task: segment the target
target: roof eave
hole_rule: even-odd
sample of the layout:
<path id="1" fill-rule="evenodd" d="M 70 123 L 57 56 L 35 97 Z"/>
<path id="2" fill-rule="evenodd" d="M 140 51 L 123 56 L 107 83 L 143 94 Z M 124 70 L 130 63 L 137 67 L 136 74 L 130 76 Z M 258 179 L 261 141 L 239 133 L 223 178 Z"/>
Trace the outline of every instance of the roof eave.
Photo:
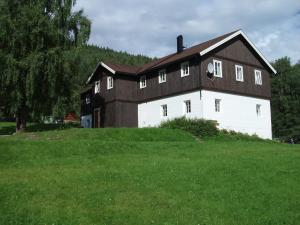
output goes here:
<path id="1" fill-rule="evenodd" d="M 200 56 L 203 56 L 211 51 L 229 41 L 239 35 L 242 35 L 243 37 L 250 45 L 260 57 L 266 64 L 269 68 L 274 74 L 277 74 L 277 72 L 274 68 L 262 54 L 249 39 L 246 35 L 242 30 L 238 30 L 238 31 L 220 41 L 213 45 L 205 49 L 200 52 L 199 51 Z"/>
<path id="2" fill-rule="evenodd" d="M 101 63 L 100 61 L 94 71 L 88 79 L 86 83 L 87 84 L 89 83 L 93 76 L 95 72 L 96 72 L 100 65 L 104 68 L 106 69 L 113 74 L 116 74 L 116 71 L 115 71 L 103 62 L 101 60 Z"/>

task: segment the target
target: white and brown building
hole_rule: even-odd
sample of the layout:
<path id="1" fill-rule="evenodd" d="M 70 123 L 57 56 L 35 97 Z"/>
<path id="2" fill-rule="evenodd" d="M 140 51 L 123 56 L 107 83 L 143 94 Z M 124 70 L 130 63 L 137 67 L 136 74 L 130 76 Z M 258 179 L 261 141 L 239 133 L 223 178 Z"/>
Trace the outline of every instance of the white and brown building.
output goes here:
<path id="1" fill-rule="evenodd" d="M 271 94 L 270 79 L 271 74 L 276 74 L 275 70 L 271 65 L 242 31 L 238 30 L 183 50 L 183 44 L 182 36 L 177 37 L 177 52 L 149 63 L 140 67 L 137 67 L 100 62 L 94 72 L 87 81 L 88 88 L 81 94 L 82 103 L 81 114 L 82 127 L 150 127 L 159 125 L 162 121 L 182 116 L 214 120 L 218 121 L 220 128 L 251 134 L 256 134 L 263 138 L 272 139 L 270 103 Z"/>

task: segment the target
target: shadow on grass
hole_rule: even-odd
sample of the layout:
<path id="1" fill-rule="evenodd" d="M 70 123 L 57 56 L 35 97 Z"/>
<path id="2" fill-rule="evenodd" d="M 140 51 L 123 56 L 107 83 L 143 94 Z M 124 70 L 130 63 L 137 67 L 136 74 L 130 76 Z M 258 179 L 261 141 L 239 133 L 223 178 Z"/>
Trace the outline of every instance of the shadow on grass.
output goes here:
<path id="1" fill-rule="evenodd" d="M 57 130 L 62 130 L 74 128 L 78 128 L 81 126 L 77 123 L 69 123 L 67 124 L 29 124 L 26 129 L 26 132 L 39 132 Z M 15 125 L 8 125 L 6 126 L 0 126 L 0 135 L 11 135 L 16 132 L 14 131 L 16 130 Z"/>

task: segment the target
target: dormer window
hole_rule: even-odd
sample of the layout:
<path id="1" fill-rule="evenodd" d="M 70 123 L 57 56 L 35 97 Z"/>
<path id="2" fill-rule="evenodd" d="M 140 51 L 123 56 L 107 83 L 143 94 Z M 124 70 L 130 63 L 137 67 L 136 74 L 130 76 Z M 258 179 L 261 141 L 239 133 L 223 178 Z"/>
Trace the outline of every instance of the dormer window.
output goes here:
<path id="1" fill-rule="evenodd" d="M 159 83 L 163 83 L 166 82 L 166 70 L 164 69 L 162 70 L 160 70 L 159 73 Z"/>
<path id="2" fill-rule="evenodd" d="M 181 77 L 184 77 L 189 75 L 189 62 L 183 62 L 185 63 L 181 63 Z"/>
<path id="3" fill-rule="evenodd" d="M 239 81 L 243 82 L 244 81 L 243 72 L 243 67 L 239 65 L 235 65 L 236 80 Z"/>
<path id="4" fill-rule="evenodd" d="M 113 87 L 113 77 L 112 76 L 108 76 L 107 79 L 107 89 L 112 89 Z"/>
<path id="5" fill-rule="evenodd" d="M 214 70 L 214 75 L 215 77 L 219 77 L 222 78 L 222 62 L 218 60 L 213 60 Z"/>
<path id="6" fill-rule="evenodd" d="M 255 84 L 258 85 L 262 85 L 262 80 L 261 71 L 259 70 L 254 70 L 255 80 Z"/>
<path id="7" fill-rule="evenodd" d="M 145 76 L 141 76 L 140 79 L 140 89 L 145 88 L 146 88 L 146 76 L 144 75 Z"/>
<path id="8" fill-rule="evenodd" d="M 95 82 L 95 89 L 94 90 L 95 94 L 100 93 L 100 81 L 96 81 L 98 82 Z"/>

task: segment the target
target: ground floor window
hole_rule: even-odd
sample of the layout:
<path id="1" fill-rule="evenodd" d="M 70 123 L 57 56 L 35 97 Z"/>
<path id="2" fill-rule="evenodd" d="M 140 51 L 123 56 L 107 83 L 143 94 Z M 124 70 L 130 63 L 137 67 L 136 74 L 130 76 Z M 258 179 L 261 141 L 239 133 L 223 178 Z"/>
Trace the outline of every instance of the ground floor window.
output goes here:
<path id="1" fill-rule="evenodd" d="M 256 113 L 259 118 L 261 115 L 261 105 L 260 104 L 256 104 Z"/>
<path id="2" fill-rule="evenodd" d="M 166 105 L 162 105 L 161 108 L 162 113 L 162 117 L 167 117 L 168 115 L 167 105 L 165 104 Z"/>
<path id="3" fill-rule="evenodd" d="M 186 100 L 185 102 L 184 100 L 185 113 L 189 114 L 190 112 L 191 114 L 191 100 Z"/>
<path id="4" fill-rule="evenodd" d="M 220 112 L 221 110 L 221 99 L 215 99 L 215 112 Z"/>

